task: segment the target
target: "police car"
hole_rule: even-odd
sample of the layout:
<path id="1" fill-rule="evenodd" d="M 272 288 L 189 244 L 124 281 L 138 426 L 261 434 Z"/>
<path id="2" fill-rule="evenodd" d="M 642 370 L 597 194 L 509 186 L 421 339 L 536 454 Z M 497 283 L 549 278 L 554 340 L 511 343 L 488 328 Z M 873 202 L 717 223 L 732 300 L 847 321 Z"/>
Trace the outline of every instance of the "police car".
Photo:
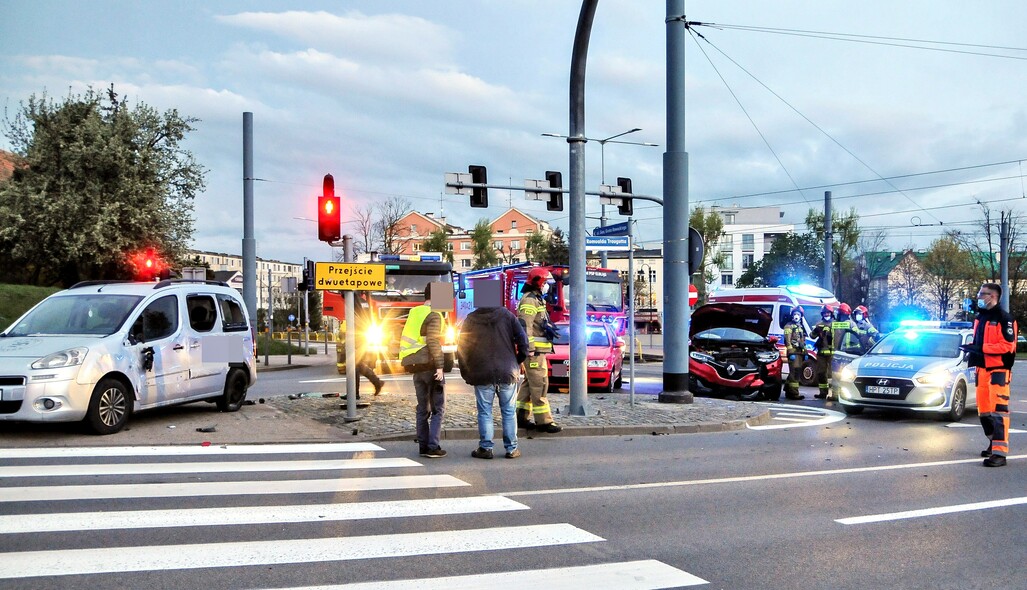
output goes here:
<path id="1" fill-rule="evenodd" d="M 974 369 L 968 368 L 964 353 L 960 351 L 959 345 L 971 343 L 973 335 L 969 323 L 904 322 L 899 329 L 887 335 L 865 355 L 857 358 L 834 375 L 838 385 L 839 401 L 846 414 L 860 414 L 865 408 L 888 409 L 901 409 L 933 414 L 944 420 L 960 421 L 967 408 L 976 406 Z"/>

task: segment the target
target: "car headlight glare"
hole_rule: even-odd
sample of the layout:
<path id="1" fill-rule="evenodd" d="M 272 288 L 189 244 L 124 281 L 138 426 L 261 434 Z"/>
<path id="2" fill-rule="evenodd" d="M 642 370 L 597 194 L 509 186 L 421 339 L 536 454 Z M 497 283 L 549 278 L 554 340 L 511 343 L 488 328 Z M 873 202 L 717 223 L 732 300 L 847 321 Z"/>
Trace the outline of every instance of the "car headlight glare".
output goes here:
<path id="1" fill-rule="evenodd" d="M 777 360 L 780 356 L 779 352 L 775 351 L 765 351 L 761 352 L 757 352 L 756 357 L 759 362 L 765 363 L 769 363 Z"/>
<path id="2" fill-rule="evenodd" d="M 915 380 L 919 383 L 934 386 L 944 386 L 951 380 L 951 374 L 946 371 L 934 371 L 915 377 Z"/>
<path id="3" fill-rule="evenodd" d="M 80 347 L 66 350 L 51 354 L 32 363 L 31 367 L 34 369 L 47 369 L 62 368 L 80 365 L 83 361 L 88 349 L 84 347 Z"/>
<path id="4" fill-rule="evenodd" d="M 608 366 L 607 360 L 603 359 L 593 359 L 588 361 L 588 368 L 604 368 Z"/>
<path id="5" fill-rule="evenodd" d="M 382 326 L 379 324 L 374 324 L 367 328 L 365 335 L 366 341 L 366 346 L 375 347 L 381 346 L 384 340 L 384 332 Z"/>
<path id="6" fill-rule="evenodd" d="M 714 358 L 710 355 L 700 352 L 694 351 L 689 353 L 689 355 L 691 358 L 704 363 L 710 363 L 714 361 Z"/>
<path id="7" fill-rule="evenodd" d="M 840 381 L 845 382 L 853 382 L 856 376 L 855 371 L 848 367 L 844 367 L 836 374 L 836 378 Z"/>

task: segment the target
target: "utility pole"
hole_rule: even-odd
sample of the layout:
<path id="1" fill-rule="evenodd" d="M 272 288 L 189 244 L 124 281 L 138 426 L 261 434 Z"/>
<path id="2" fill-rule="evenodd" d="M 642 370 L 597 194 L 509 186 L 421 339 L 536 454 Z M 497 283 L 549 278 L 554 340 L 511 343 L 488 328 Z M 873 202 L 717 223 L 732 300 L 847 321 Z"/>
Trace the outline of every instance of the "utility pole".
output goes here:
<path id="1" fill-rule="evenodd" d="M 1003 310 L 1009 311 L 1009 295 L 1008 272 L 1009 244 L 1009 217 L 1005 212 L 1001 212 L 1000 231 L 1000 278 L 1002 290 L 1002 294 L 1000 300 L 1000 304 Z"/>
<path id="2" fill-rule="evenodd" d="M 832 195 L 831 191 L 825 191 L 824 220 L 824 270 L 823 277 L 824 289 L 831 292 L 835 292 L 832 286 L 833 280 L 832 266 L 833 260 L 833 251 L 832 214 L 831 199 Z"/>

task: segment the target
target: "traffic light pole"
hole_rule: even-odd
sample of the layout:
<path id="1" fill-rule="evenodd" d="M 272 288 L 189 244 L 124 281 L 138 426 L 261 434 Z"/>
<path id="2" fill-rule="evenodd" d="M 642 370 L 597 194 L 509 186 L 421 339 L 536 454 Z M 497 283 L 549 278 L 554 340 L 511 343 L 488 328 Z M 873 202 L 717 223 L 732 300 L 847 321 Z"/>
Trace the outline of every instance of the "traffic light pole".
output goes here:
<path id="1" fill-rule="evenodd" d="M 347 325 L 345 337 L 346 365 L 346 411 L 345 422 L 352 422 L 360 419 L 356 414 L 356 381 L 357 377 L 356 368 L 357 361 L 355 347 L 356 321 L 355 315 L 354 292 L 346 289 L 344 296 L 345 317 Z M 352 235 L 343 235 L 344 262 L 349 263 L 354 262 L 353 243 Z"/>

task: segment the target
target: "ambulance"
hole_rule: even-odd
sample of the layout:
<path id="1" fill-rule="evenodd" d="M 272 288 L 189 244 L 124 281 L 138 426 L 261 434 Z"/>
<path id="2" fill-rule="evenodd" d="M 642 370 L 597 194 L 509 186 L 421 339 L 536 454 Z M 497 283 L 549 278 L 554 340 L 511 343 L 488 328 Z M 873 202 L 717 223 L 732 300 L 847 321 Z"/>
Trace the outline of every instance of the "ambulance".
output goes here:
<path id="1" fill-rule="evenodd" d="M 713 292 L 708 299 L 708 303 L 736 303 L 755 306 L 767 311 L 774 319 L 767 337 L 775 340 L 784 358 L 785 350 L 783 328 L 790 320 L 791 310 L 796 306 L 801 306 L 804 312 L 805 329 L 808 335 L 813 325 L 819 320 L 821 308 L 825 305 L 835 308 L 840 304 L 832 292 L 810 285 L 788 285 L 770 288 L 742 288 L 724 289 Z M 803 367 L 799 380 L 802 385 L 813 385 L 815 381 L 814 361 L 816 357 L 814 338 L 806 338 L 807 360 Z M 783 367 L 787 373 L 787 364 Z"/>

